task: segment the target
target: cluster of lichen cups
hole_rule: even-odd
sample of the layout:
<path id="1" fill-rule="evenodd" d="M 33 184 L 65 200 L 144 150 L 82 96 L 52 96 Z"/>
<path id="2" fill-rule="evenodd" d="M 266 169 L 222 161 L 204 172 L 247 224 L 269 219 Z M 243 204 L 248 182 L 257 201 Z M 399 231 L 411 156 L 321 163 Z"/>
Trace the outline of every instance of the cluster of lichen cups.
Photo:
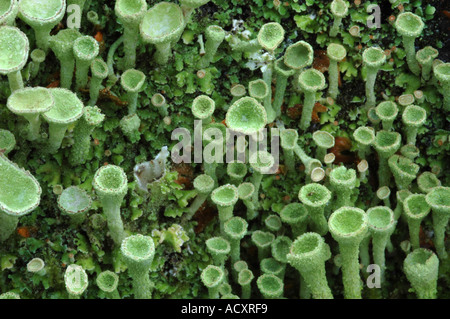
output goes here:
<path id="1" fill-rule="evenodd" d="M 428 118 L 425 109 L 411 103 L 402 109 L 392 100 L 377 103 L 374 87 L 378 72 L 387 59 L 380 48 L 367 48 L 362 56 L 366 72 L 366 109 L 381 121 L 382 130 L 362 125 L 352 134 L 358 146 L 358 157 L 364 161 L 374 149 L 379 157 L 378 196 L 385 206 L 373 205 L 365 211 L 357 206 L 358 185 L 367 182 L 368 167 L 358 166 L 358 170 L 333 164 L 326 152 L 335 145 L 334 136 L 327 131 L 315 131 L 312 136 L 316 150 L 314 157 L 309 156 L 298 143 L 299 131 L 281 128 L 280 136 L 284 162 L 289 174 L 301 176 L 296 164 L 303 163 L 306 181 L 300 188 L 297 200 L 284 206 L 279 213 L 262 214 L 261 200 L 263 175 L 270 173 L 277 161 L 266 149 L 250 155 L 247 161 L 228 163 L 224 185 L 217 175 L 217 163 L 204 163 L 205 173 L 195 177 L 193 184 L 196 194 L 183 217 L 183 223 L 189 222 L 205 201 L 217 207 L 220 233 L 205 242 L 213 262 L 201 271 L 201 280 L 207 289 L 209 298 L 234 298 L 229 283 L 232 279 L 241 289 L 241 299 L 258 296 L 250 287 L 255 276 L 243 259 L 241 241 L 250 240 L 256 246 L 261 272 L 255 283 L 263 298 L 283 298 L 285 273 L 288 266 L 297 269 L 300 275 L 301 296 L 331 299 L 333 295 L 328 283 L 325 264 L 334 253 L 324 239 L 328 232 L 338 244 L 345 298 L 362 298 L 360 262 L 366 267 L 370 262 L 368 247 L 372 242 L 373 262 L 381 268 L 381 282 L 385 283 L 386 267 L 385 249 L 390 245 L 390 237 L 402 216 L 409 229 L 409 240 L 413 249 L 404 261 L 404 271 L 419 298 L 435 298 L 439 258 L 432 252 L 420 247 L 419 233 L 421 223 L 431 211 L 435 235 L 433 241 L 440 260 L 446 259 L 445 234 L 450 215 L 450 189 L 443 186 L 434 174 L 425 171 L 417 180 L 418 187 L 412 186 L 420 170 L 409 150 L 402 147 L 402 155 L 396 154 L 406 139 L 406 146 L 414 147 L 420 128 Z M 73 166 L 84 164 L 90 150 L 92 132 L 106 118 L 96 105 L 104 79 L 112 75 L 110 65 L 99 57 L 99 45 L 93 37 L 81 35 L 77 30 L 63 30 L 50 37 L 50 31 L 62 18 L 66 0 L 53 0 L 48 3 L 50 16 L 33 16 L 30 1 L 22 0 L 17 9 L 20 18 L 35 30 L 38 50 L 31 56 L 35 75 L 50 48 L 61 63 L 61 88 L 25 88 L 20 73 L 28 58 L 29 44 L 25 35 L 15 27 L 0 26 L 0 54 L 10 54 L 8 47 L 13 44 L 19 49 L 12 60 L 0 63 L 0 74 L 8 75 L 11 91 L 7 104 L 8 110 L 28 120 L 27 139 L 44 145 L 47 153 L 53 154 L 60 150 L 69 129 L 73 129 L 70 162 Z M 259 30 L 256 42 L 235 44 L 232 49 L 250 52 L 257 48 L 266 51 L 269 57 L 262 71 L 262 78 L 249 81 L 248 94 L 242 84 L 231 88 L 233 99 L 227 109 L 225 123 L 230 130 L 256 139 L 261 130 L 281 116 L 281 107 L 290 78 L 304 99 L 299 127 L 302 132 L 309 130 L 313 109 L 319 92 L 326 88 L 326 80 L 322 72 L 311 67 L 315 50 L 306 41 L 299 41 L 289 46 L 282 58 L 275 60 L 275 52 L 284 40 L 284 30 L 279 23 L 267 23 Z M 146 82 L 146 74 L 136 69 L 136 52 L 140 40 L 156 46 L 155 62 L 162 67 L 170 60 L 173 45 L 180 38 L 193 11 L 207 1 L 181 1 L 181 6 L 163 1 L 148 9 L 144 0 L 117 0 L 114 11 L 124 28 L 123 40 L 125 56 L 120 68 L 124 70 L 120 79 L 121 88 L 127 93 L 128 113 L 119 125 L 130 140 L 142 123 L 136 113 L 139 106 L 138 97 Z M 155 252 L 155 243 L 153 237 L 140 234 L 131 235 L 125 230 L 120 208 L 128 191 L 128 176 L 121 167 L 109 164 L 98 169 L 91 183 L 107 221 L 109 234 L 128 269 L 135 298 L 151 298 L 154 287 L 149 276 Z M 0 242 L 7 240 L 15 230 L 20 217 L 34 210 L 39 204 L 42 191 L 36 178 L 6 158 L 15 145 L 15 138 L 9 131 L 0 130 L 0 198 Z M 443 87 L 444 110 L 449 102 L 448 63 L 432 66 L 437 53 L 431 46 L 415 53 L 414 39 L 422 33 L 423 25 L 413 13 L 403 13 L 397 18 L 396 29 L 402 35 L 409 69 L 427 81 L 434 75 Z M 72 186 L 59 193 L 58 206 L 76 228 L 83 223 L 92 203 L 91 196 L 78 186 Z M 64 277 L 69 298 L 80 298 L 88 286 L 88 276 L 82 267 L 74 264 L 68 266 Z M 211 65 L 227 33 L 221 27 L 213 25 L 206 29 L 206 51 L 197 66 L 202 69 Z M 341 45 L 333 43 L 328 46 L 327 54 L 330 59 L 328 96 L 336 99 L 338 95 L 338 63 L 346 57 L 346 49 Z M 211 124 L 216 102 L 208 95 L 198 95 L 191 105 L 192 114 L 201 121 L 202 133 Z M 96 278 L 97 286 L 110 298 L 118 298 L 118 275 L 105 270 Z M 330 6 L 335 20 L 329 35 L 335 37 L 348 8 L 344 1 L 334 0 Z M 165 97 L 156 92 L 151 102 L 164 117 L 168 115 Z M 80 98 L 70 90 L 75 69 L 75 89 L 79 91 L 89 86 L 90 101 L 85 106 Z M 29 265 L 29 271 L 45 273 L 43 260 L 33 260 Z M 250 223 L 260 215 L 265 216 L 263 229 L 250 230 Z M 390 208 L 389 195 L 396 185 L 397 208 Z M 405 134 L 393 131 L 400 111 Z M 245 206 L 245 214 L 234 209 L 240 200 Z M 48 124 L 48 135 L 41 126 L 42 117 Z M 271 88 L 274 78 L 277 82 L 273 100 Z M 6 16 L 4 24 L 11 25 L 11 16 Z M 325 175 L 323 163 L 330 168 Z"/>

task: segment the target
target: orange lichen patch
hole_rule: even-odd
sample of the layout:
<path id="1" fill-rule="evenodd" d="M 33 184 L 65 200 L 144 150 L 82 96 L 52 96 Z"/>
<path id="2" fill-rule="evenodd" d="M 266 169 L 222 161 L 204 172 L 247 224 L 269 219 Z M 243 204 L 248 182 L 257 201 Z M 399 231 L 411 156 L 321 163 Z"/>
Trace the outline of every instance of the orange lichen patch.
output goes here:
<path id="1" fill-rule="evenodd" d="M 312 121 L 316 123 L 320 121 L 320 117 L 318 113 L 326 112 L 328 109 L 328 108 L 318 102 L 316 102 L 312 113 Z"/>
<path id="2" fill-rule="evenodd" d="M 60 22 L 51 32 L 50 35 L 56 35 L 60 30 L 64 28 L 64 24 Z"/>
<path id="3" fill-rule="evenodd" d="M 197 220 L 197 225 L 194 230 L 196 234 L 201 233 L 206 227 L 217 215 L 217 211 L 213 208 L 212 207 L 207 205 L 207 202 L 206 202 L 198 209 L 193 218 L 196 222 Z"/>
<path id="4" fill-rule="evenodd" d="M 289 195 L 285 195 L 283 198 L 283 201 L 288 202 L 290 201 L 291 197 Z"/>
<path id="5" fill-rule="evenodd" d="M 60 83 L 60 80 L 56 80 L 52 81 L 48 86 L 47 84 L 46 88 L 55 88 L 59 87 Z"/>
<path id="6" fill-rule="evenodd" d="M 112 94 L 110 90 L 107 88 L 100 90 L 99 100 L 100 99 L 101 100 L 107 99 L 115 103 L 116 105 L 121 106 L 127 106 L 129 102 L 123 101 L 118 97 Z"/>
<path id="7" fill-rule="evenodd" d="M 26 238 L 33 237 L 37 234 L 38 228 L 34 226 L 24 226 L 22 227 L 18 227 L 16 231 L 21 237 Z"/>
<path id="8" fill-rule="evenodd" d="M 277 174 L 281 174 L 286 175 L 287 171 L 287 169 L 285 165 L 280 164 L 278 167 L 278 169 L 276 173 Z"/>
<path id="9" fill-rule="evenodd" d="M 93 142 L 94 140 L 94 145 L 97 146 L 101 143 L 100 142 L 98 139 L 94 138 Z"/>
<path id="10" fill-rule="evenodd" d="M 99 55 L 104 52 L 105 48 L 106 48 L 105 41 L 103 34 L 99 29 L 95 34 L 94 36 L 95 40 L 99 43 Z"/>
<path id="11" fill-rule="evenodd" d="M 58 71 L 48 76 L 47 81 L 50 84 L 46 87 L 48 88 L 52 88 L 59 87 L 60 83 L 60 72 Z"/>
<path id="12" fill-rule="evenodd" d="M 174 182 L 180 185 L 184 185 L 185 190 L 186 189 L 192 189 L 192 182 L 194 178 L 194 173 L 192 167 L 184 163 L 182 163 L 174 165 L 173 169 L 178 173 L 178 178 Z"/>
<path id="13" fill-rule="evenodd" d="M 174 182 L 180 185 L 184 185 L 185 189 L 187 189 L 189 188 L 191 184 L 191 180 L 188 178 L 184 176 L 179 175 L 177 179 Z"/>
<path id="14" fill-rule="evenodd" d="M 102 43 L 103 41 L 103 35 L 101 31 L 98 31 L 95 35 L 94 37 L 97 42 Z"/>
<path id="15" fill-rule="evenodd" d="M 330 149 L 330 152 L 334 154 L 336 158 L 335 159 L 334 163 L 336 164 L 343 163 L 354 163 L 357 161 L 357 157 L 352 153 L 348 151 L 351 149 L 352 143 L 350 139 L 345 137 L 335 137 L 335 145 L 334 147 Z"/>
<path id="16" fill-rule="evenodd" d="M 172 167 L 180 174 L 191 178 L 194 176 L 193 167 L 185 163 L 181 163 L 180 164 L 176 164 Z"/>
<path id="17" fill-rule="evenodd" d="M 397 9 L 401 12 L 405 11 L 404 10 L 404 8 L 403 4 L 399 4 L 397 7 Z"/>
<path id="18" fill-rule="evenodd" d="M 327 54 L 326 50 L 315 50 L 314 53 L 313 68 L 323 73 L 328 70 L 330 62 L 328 57 Z"/>
<path id="19" fill-rule="evenodd" d="M 225 119 L 220 122 L 227 127 L 226 119 Z"/>
<path id="20" fill-rule="evenodd" d="M 292 107 L 287 109 L 287 115 L 292 119 L 299 119 L 301 115 L 302 104 L 297 104 Z"/>
<path id="21" fill-rule="evenodd" d="M 311 120 L 316 123 L 320 121 L 320 117 L 318 113 L 327 112 L 328 108 L 318 102 L 316 102 L 312 112 L 312 116 Z M 299 119 L 301 115 L 303 106 L 300 104 L 296 104 L 295 106 L 287 109 L 287 113 L 290 118 L 293 119 Z"/>
<path id="22" fill-rule="evenodd" d="M 442 12 L 446 17 L 450 19 L 450 11 L 444 10 Z"/>

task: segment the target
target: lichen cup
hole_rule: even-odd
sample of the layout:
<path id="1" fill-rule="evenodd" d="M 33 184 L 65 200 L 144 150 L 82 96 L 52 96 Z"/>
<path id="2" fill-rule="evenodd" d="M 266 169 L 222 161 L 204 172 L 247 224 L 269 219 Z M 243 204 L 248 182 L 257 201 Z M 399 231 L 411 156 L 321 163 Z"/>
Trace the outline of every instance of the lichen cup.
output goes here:
<path id="1" fill-rule="evenodd" d="M 129 69 L 123 73 L 121 79 L 121 84 L 124 89 L 128 94 L 128 114 L 131 115 L 136 113 L 139 92 L 141 92 L 145 83 L 146 77 L 144 73 L 138 70 L 134 69 Z"/>
<path id="2" fill-rule="evenodd" d="M 395 27 L 398 33 L 402 36 L 403 40 L 403 45 L 406 52 L 406 57 L 408 66 L 411 71 L 416 75 L 420 75 L 421 70 L 419 65 L 416 59 L 415 44 L 415 39 L 421 35 L 425 25 L 422 20 L 422 18 L 410 12 L 406 12 L 399 14 L 395 22 Z"/>
<path id="3" fill-rule="evenodd" d="M 316 151 L 316 158 L 323 162 L 325 154 L 326 154 L 328 149 L 332 148 L 335 144 L 335 138 L 329 132 L 323 131 L 315 131 L 313 134 L 313 139 L 316 144 L 318 148 Z"/>
<path id="4" fill-rule="evenodd" d="M 371 127 L 361 126 L 356 129 L 353 133 L 354 138 L 358 144 L 358 157 L 361 159 L 366 159 L 368 154 L 370 151 L 370 146 L 374 142 L 375 138 L 375 130 Z"/>
<path id="5" fill-rule="evenodd" d="M 7 159 L 4 155 L 0 155 L 0 242 L 4 241 L 15 231 L 20 217 L 29 213 L 38 207 L 42 192 L 41 188 L 37 180 L 27 171 L 18 167 L 16 164 Z"/>
<path id="6" fill-rule="evenodd" d="M 265 127 L 267 123 L 267 117 L 266 112 L 264 108 L 256 99 L 249 97 L 243 97 L 235 102 L 228 110 L 226 114 L 226 119 L 227 127 L 232 130 L 244 134 L 249 134 L 247 135 L 255 134 Z"/>
<path id="7" fill-rule="evenodd" d="M 374 90 L 375 83 L 378 71 L 382 65 L 386 62 L 386 57 L 383 50 L 378 47 L 371 47 L 364 50 L 362 57 L 363 59 L 363 63 L 366 67 L 367 71 L 366 82 L 366 96 L 367 100 L 366 105 L 366 111 L 370 108 L 375 106 L 376 102 L 376 98 Z"/>
<path id="8" fill-rule="evenodd" d="M 377 132 L 373 145 L 377 152 L 379 156 L 379 167 L 378 171 L 379 181 L 379 187 L 384 186 L 388 186 L 391 174 L 388 164 L 388 158 L 392 156 L 400 147 L 401 143 L 401 135 L 397 132 L 390 132 L 382 130 Z"/>
<path id="9" fill-rule="evenodd" d="M 72 223 L 76 226 L 82 223 L 85 219 L 87 211 L 91 208 L 92 202 L 91 198 L 86 191 L 77 186 L 70 186 L 64 190 L 58 198 L 58 206 L 60 210 L 70 217 Z"/>
<path id="10" fill-rule="evenodd" d="M 0 0 L 0 25 L 3 25 L 12 26 L 14 23 L 19 10 L 19 4 L 18 0 Z"/>
<path id="11" fill-rule="evenodd" d="M 73 75 L 75 67 L 75 57 L 73 49 L 73 45 L 78 38 L 82 36 L 78 30 L 74 29 L 65 29 L 60 31 L 55 35 L 51 36 L 49 40 L 49 46 L 56 56 L 60 62 L 61 69 L 60 72 L 60 87 L 63 88 L 70 89 L 72 85 Z"/>
<path id="12" fill-rule="evenodd" d="M 398 108 L 396 103 L 391 101 L 384 101 L 380 103 L 379 103 L 375 109 L 376 114 L 380 118 L 382 122 L 383 130 L 389 131 L 392 129 L 393 123 L 397 116 L 398 112 Z"/>
<path id="13" fill-rule="evenodd" d="M 287 255 L 287 261 L 295 268 L 299 271 L 315 299 L 334 299 L 327 281 L 325 267 L 325 261 L 331 258 L 331 254 L 329 246 L 325 242 L 323 237 L 316 233 L 309 232 L 300 236 L 293 242 Z"/>
<path id="14" fill-rule="evenodd" d="M 148 43 L 156 45 L 156 52 L 154 58 L 157 63 L 161 65 L 167 64 L 172 53 L 171 46 L 171 42 L 177 40 L 184 30 L 185 22 L 182 9 L 176 3 L 160 2 L 148 10 L 141 21 L 140 28 L 140 33 L 143 40 Z"/>
<path id="15" fill-rule="evenodd" d="M 124 260 L 128 268 L 128 272 L 133 281 L 133 291 L 135 299 L 151 299 L 153 284 L 150 280 L 149 273 L 155 253 L 155 245 L 153 239 L 149 236 L 145 236 L 138 234 L 125 238 L 122 242 L 120 249 Z"/>
<path id="16" fill-rule="evenodd" d="M 284 57 L 284 62 L 286 66 L 292 69 L 300 70 L 312 64 L 314 56 L 314 51 L 311 45 L 304 41 L 299 41 L 287 47 Z"/>
<path id="17" fill-rule="evenodd" d="M 426 111 L 422 107 L 410 104 L 406 107 L 403 112 L 402 117 L 402 121 L 405 126 L 405 131 L 407 139 L 407 144 L 415 145 L 417 136 L 418 130 L 425 122 L 427 115 Z"/>
<path id="18" fill-rule="evenodd" d="M 83 115 L 84 106 L 80 99 L 71 91 L 61 88 L 52 88 L 50 91 L 54 100 L 54 106 L 48 111 L 42 114 L 44 118 L 49 124 L 49 129 L 48 152 L 51 153 L 55 153 L 60 148 L 66 132 L 71 125 L 77 122 L 79 118 Z"/>
<path id="19" fill-rule="evenodd" d="M 411 285 L 414 289 L 419 299 L 435 299 L 437 294 L 437 284 L 439 265 L 439 260 L 435 254 L 430 250 L 422 248 L 418 248 L 409 254 L 404 261 L 403 268 L 407 278 Z"/>
<path id="20" fill-rule="evenodd" d="M 306 130 L 309 126 L 311 121 L 312 113 L 316 100 L 316 92 L 324 89 L 326 84 L 324 75 L 319 71 L 315 69 L 308 69 L 300 73 L 298 80 L 299 80 L 299 84 L 304 93 L 304 101 L 300 125 L 300 129 Z"/>
<path id="21" fill-rule="evenodd" d="M 346 57 L 347 53 L 345 47 L 339 44 L 335 43 L 331 43 L 327 48 L 327 55 L 330 60 L 329 71 L 328 69 L 329 75 L 329 86 L 328 93 L 334 100 L 339 93 L 338 84 L 339 73 L 338 66 L 338 62 L 342 61 Z"/>
<path id="22" fill-rule="evenodd" d="M 89 36 L 81 36 L 74 41 L 73 48 L 73 52 L 75 57 L 76 65 L 76 89 L 78 90 L 86 86 L 88 82 L 88 74 L 90 66 L 93 61 L 99 53 L 99 45 L 97 41 L 93 37 Z"/>
<path id="23" fill-rule="evenodd" d="M 201 95 L 197 97 L 193 100 L 192 107 L 192 114 L 198 119 L 202 121 L 202 124 L 208 124 L 210 123 L 212 118 L 211 117 L 213 114 L 215 110 L 215 101 L 208 96 L 206 95 Z"/>
<path id="24" fill-rule="evenodd" d="M 34 141 L 40 138 L 40 126 L 41 122 L 40 115 L 51 110 L 54 107 L 55 103 L 53 96 L 49 89 L 41 87 L 37 87 L 33 88 L 25 88 L 14 91 L 7 101 L 7 106 L 10 111 L 27 119 L 29 123 L 28 130 L 28 141 Z"/>
<path id="25" fill-rule="evenodd" d="M 324 209 L 331 199 L 331 192 L 324 186 L 320 184 L 315 183 L 311 183 L 302 187 L 299 192 L 298 196 L 300 200 L 307 208 L 309 215 L 313 222 L 316 232 L 323 236 L 328 232 L 328 226 L 327 221 L 324 214 Z"/>
<path id="26" fill-rule="evenodd" d="M 147 4 L 145 0 L 118 0 L 115 4 L 115 13 L 124 28 L 124 44 L 125 60 L 123 66 L 125 70 L 136 67 L 136 49 L 139 43 L 139 26 L 143 18 L 147 11 Z"/>
<path id="27" fill-rule="evenodd" d="M 7 130 L 1 129 L 0 130 L 0 149 L 2 153 L 7 157 L 8 153 L 12 151 L 16 145 L 16 140 L 14 134 Z"/>
<path id="28" fill-rule="evenodd" d="M 442 92 L 444 96 L 443 106 L 445 111 L 449 111 L 450 109 L 450 63 L 441 63 L 439 64 L 438 64 L 433 67 L 433 71 L 434 75 L 438 81 L 439 81 L 442 88 Z"/>
<path id="29" fill-rule="evenodd" d="M 98 169 L 93 179 L 93 186 L 101 203 L 108 222 L 108 227 L 112 238 L 117 246 L 121 245 L 122 242 L 125 237 L 122 219 L 121 217 L 120 208 L 122 202 L 128 190 L 128 182 L 127 177 L 122 168 L 114 165 L 106 165 Z"/>
<path id="30" fill-rule="evenodd" d="M 359 259 L 358 261 L 360 243 L 365 237 L 368 230 L 367 217 L 366 213 L 361 209 L 354 207 L 342 207 L 331 214 L 328 220 L 329 229 L 332 236 L 338 243 L 340 252 L 342 259 L 342 272 L 344 288 L 344 295 L 346 299 L 361 299 L 362 282 L 360 276 Z"/>
<path id="31" fill-rule="evenodd" d="M 63 19 L 66 9 L 66 0 L 21 0 L 19 3 L 19 18 L 22 20 L 34 29 L 36 42 L 37 47 L 47 52 L 49 47 L 50 31 Z"/>
<path id="32" fill-rule="evenodd" d="M 444 259 L 448 258 L 448 253 L 445 248 L 445 229 L 449 223 L 450 215 L 450 187 L 437 186 L 430 191 L 426 196 L 427 203 L 431 206 L 433 219 L 433 226 L 435 233 L 435 238 L 434 242 L 436 247 L 437 252 L 440 258 Z"/>
<path id="33" fill-rule="evenodd" d="M 24 88 L 22 76 L 20 71 L 25 65 L 28 59 L 29 49 L 29 44 L 28 39 L 24 33 L 15 27 L 5 26 L 0 27 L 0 74 L 8 76 L 11 92 Z"/>

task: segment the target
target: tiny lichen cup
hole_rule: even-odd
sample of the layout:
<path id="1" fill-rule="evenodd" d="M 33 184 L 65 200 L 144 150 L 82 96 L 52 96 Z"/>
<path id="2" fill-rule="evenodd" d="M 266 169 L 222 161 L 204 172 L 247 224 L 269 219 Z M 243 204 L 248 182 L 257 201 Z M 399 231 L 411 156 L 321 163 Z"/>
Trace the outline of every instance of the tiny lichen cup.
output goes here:
<path id="1" fill-rule="evenodd" d="M 391 101 L 386 101 L 379 103 L 377 107 L 375 109 L 376 115 L 380 118 L 382 122 L 383 130 L 389 131 L 392 129 L 393 123 L 397 116 L 398 112 L 398 108 L 396 103 Z"/>
<path id="2" fill-rule="evenodd" d="M 192 114 L 198 119 L 202 121 L 202 124 L 209 124 L 211 121 L 211 117 L 213 114 L 215 110 L 215 101 L 208 96 L 206 95 L 201 95 L 197 97 L 193 100 L 192 107 Z"/>
<path id="3" fill-rule="evenodd" d="M 80 299 L 80 296 L 84 293 L 88 286 L 89 282 L 88 277 L 85 271 L 82 266 L 74 264 L 70 264 L 66 269 L 64 276 L 64 280 L 66 289 L 69 295 L 69 299 Z"/>

